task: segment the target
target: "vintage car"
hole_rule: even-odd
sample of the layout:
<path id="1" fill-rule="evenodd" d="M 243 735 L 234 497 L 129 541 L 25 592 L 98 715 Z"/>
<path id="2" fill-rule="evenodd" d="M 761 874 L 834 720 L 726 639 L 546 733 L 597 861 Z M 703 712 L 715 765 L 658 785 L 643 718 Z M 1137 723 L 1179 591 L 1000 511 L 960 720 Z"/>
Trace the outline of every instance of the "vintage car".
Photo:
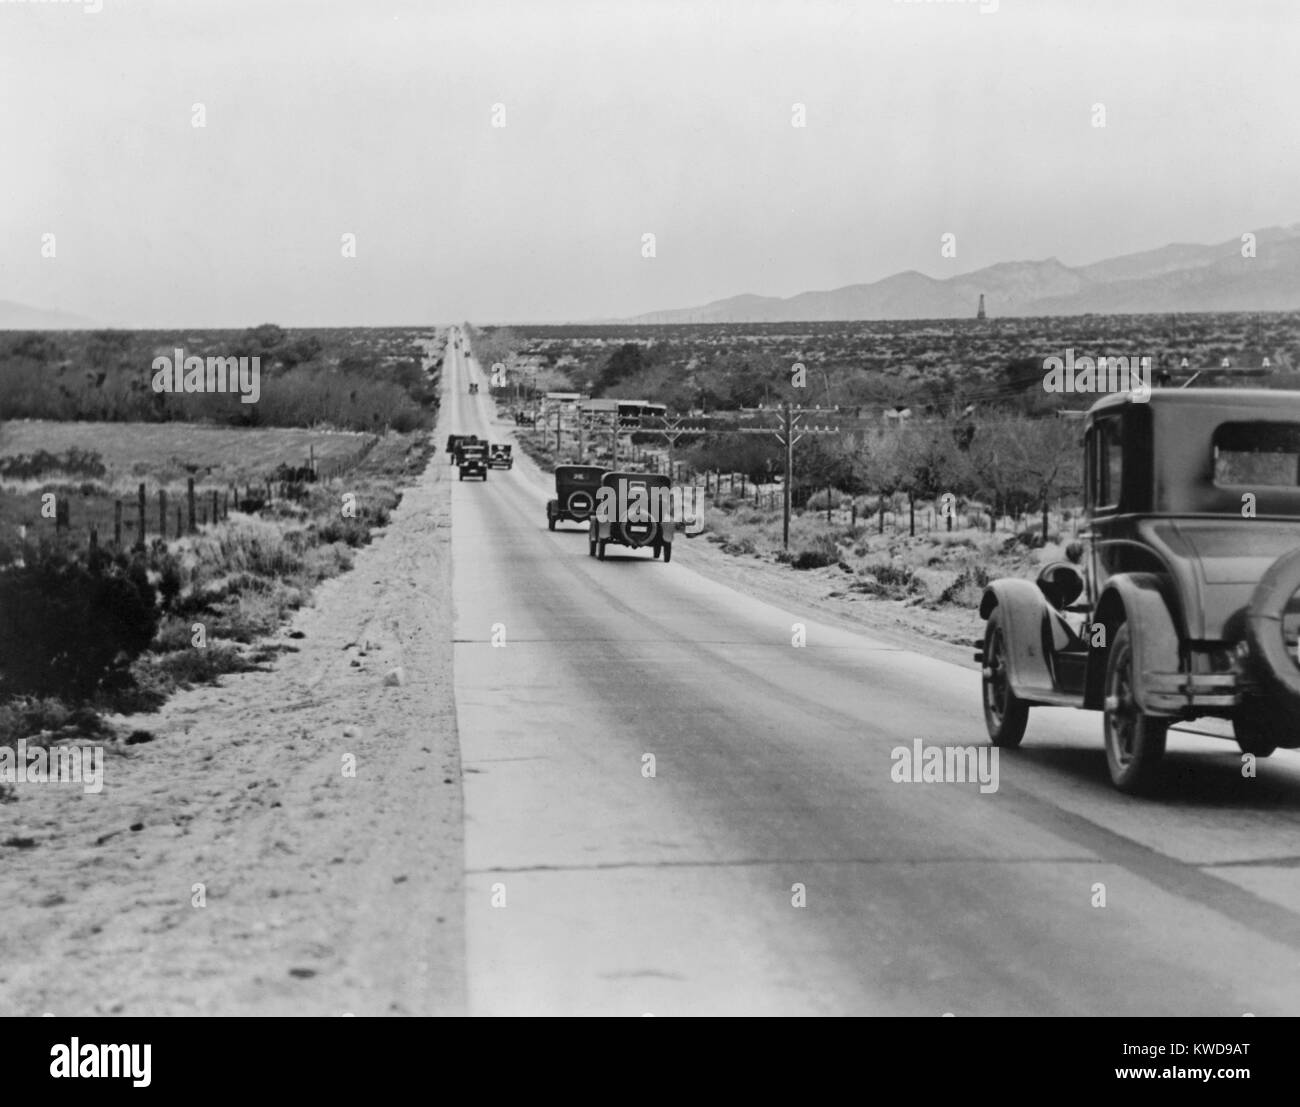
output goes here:
<path id="1" fill-rule="evenodd" d="M 489 447 L 488 458 L 488 464 L 490 468 L 511 469 L 513 465 L 512 448 L 511 444 L 493 444 Z"/>
<path id="2" fill-rule="evenodd" d="M 478 382 L 471 382 L 468 387 L 468 393 L 473 395 L 478 393 Z"/>
<path id="3" fill-rule="evenodd" d="M 607 545 L 611 542 L 637 549 L 650 547 L 655 558 L 662 557 L 665 562 L 671 561 L 673 539 L 681 524 L 672 516 L 671 479 L 668 475 L 615 471 L 604 473 L 589 526 L 589 555 L 604 561 Z"/>
<path id="4" fill-rule="evenodd" d="M 558 522 L 567 521 L 586 524 L 596 503 L 596 495 L 602 478 L 607 471 L 604 467 L 588 465 L 558 465 L 555 470 L 556 498 L 549 501 L 547 505 L 548 529 L 555 530 Z"/>
<path id="5" fill-rule="evenodd" d="M 480 439 L 475 435 L 450 435 L 447 449 L 451 457 L 451 463 L 459 465 L 462 450 L 464 446 L 480 443 Z"/>
<path id="6" fill-rule="evenodd" d="M 1300 665 L 1295 658 L 1300 609 L 1294 595 L 1300 586 L 1300 391 L 1234 389 L 1155 389 L 1145 401 L 1126 392 L 1107 396 L 1090 408 L 1084 424 L 1085 502 L 1088 524 L 1069 560 L 1044 565 L 1035 582 L 1004 578 L 989 585 L 979 608 L 987 623 L 982 647 L 983 705 L 987 730 L 995 746 L 1013 747 L 1021 743 L 1031 705 L 1067 706 L 1101 711 L 1109 777 L 1122 792 L 1142 792 L 1156 780 L 1170 724 L 1204 715 L 1228 719 L 1242 753 L 1265 757 L 1279 747 L 1300 747 Z"/>
<path id="7" fill-rule="evenodd" d="M 486 481 L 488 474 L 488 453 L 486 444 L 480 443 L 462 443 L 458 452 L 459 480 L 464 480 L 467 475 L 479 477 Z"/>

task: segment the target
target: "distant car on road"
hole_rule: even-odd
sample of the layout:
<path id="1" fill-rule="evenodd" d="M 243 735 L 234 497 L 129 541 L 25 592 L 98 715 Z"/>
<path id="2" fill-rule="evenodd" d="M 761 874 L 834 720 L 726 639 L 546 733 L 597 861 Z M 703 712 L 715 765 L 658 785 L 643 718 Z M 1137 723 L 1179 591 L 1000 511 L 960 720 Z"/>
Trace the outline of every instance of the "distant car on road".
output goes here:
<path id="1" fill-rule="evenodd" d="M 489 468 L 511 469 L 513 465 L 512 448 L 511 444 L 493 444 L 489 446 L 488 459 Z"/>
<path id="2" fill-rule="evenodd" d="M 607 470 L 601 466 L 583 465 L 558 465 L 555 470 L 556 498 L 549 501 L 547 507 L 548 528 L 554 531 L 558 522 L 567 521 L 584 523 L 588 521 L 595 506 L 597 493 L 602 478 Z"/>
<path id="3" fill-rule="evenodd" d="M 468 390 L 469 394 L 473 395 L 478 393 L 478 382 L 470 382 Z"/>
<path id="4" fill-rule="evenodd" d="M 662 557 L 665 562 L 671 561 L 673 539 L 681 524 L 672 517 L 671 478 L 666 475 L 616 471 L 604 473 L 589 527 L 589 555 L 604 561 L 607 544 L 612 543 L 636 549 L 650 548 L 655 558 Z"/>
<path id="5" fill-rule="evenodd" d="M 1086 532 L 1068 560 L 1045 565 L 1035 581 L 1002 578 L 988 586 L 979 610 L 987 622 L 982 649 L 983 709 L 990 739 L 1000 747 L 1020 745 L 1031 705 L 1067 706 L 1102 711 L 1104 744 L 1111 781 L 1123 792 L 1141 792 L 1155 781 L 1171 723 L 1208 715 L 1229 720 L 1242 753 L 1265 757 L 1279 747 L 1300 747 L 1300 668 L 1296 655 L 1300 618 L 1300 392 L 1234 389 L 1155 389 L 1146 401 L 1121 392 L 1098 401 L 1086 415 L 1084 437 Z"/>
<path id="6" fill-rule="evenodd" d="M 480 443 L 466 444 L 462 442 L 458 454 L 459 480 L 463 481 L 467 475 L 479 477 L 485 481 L 488 475 L 488 460 L 487 445 Z"/>

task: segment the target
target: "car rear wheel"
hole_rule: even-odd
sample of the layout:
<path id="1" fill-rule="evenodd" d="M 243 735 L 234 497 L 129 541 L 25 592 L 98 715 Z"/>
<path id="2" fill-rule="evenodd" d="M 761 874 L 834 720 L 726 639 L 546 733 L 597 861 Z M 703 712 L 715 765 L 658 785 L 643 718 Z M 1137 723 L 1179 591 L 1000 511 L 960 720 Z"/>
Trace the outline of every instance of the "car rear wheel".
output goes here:
<path id="1" fill-rule="evenodd" d="M 663 559 L 665 563 L 671 562 L 672 548 L 672 543 L 665 543 L 663 547 Z"/>
<path id="2" fill-rule="evenodd" d="M 1021 743 L 1027 724 L 1029 705 L 1015 695 L 1009 683 L 1009 660 L 1002 609 L 998 607 L 991 613 L 986 626 L 983 656 L 983 705 L 987 731 L 993 745 L 1008 748 L 1016 747 Z"/>
<path id="3" fill-rule="evenodd" d="M 1278 744 L 1272 737 L 1276 732 L 1279 721 L 1272 719 L 1260 712 L 1246 711 L 1232 719 L 1235 740 L 1242 752 L 1257 757 L 1268 757 L 1278 748 Z"/>
<path id="4" fill-rule="evenodd" d="M 1106 665 L 1103 725 L 1107 762 L 1112 782 L 1119 791 L 1136 795 L 1150 788 L 1158 774 L 1160 761 L 1165 751 L 1169 720 L 1144 713 L 1138 705 L 1135 694 L 1134 660 L 1129 626 L 1122 624 L 1113 638 Z"/>
<path id="5" fill-rule="evenodd" d="M 589 528 L 589 556 L 593 558 L 596 554 L 596 540 L 594 528 Z"/>
<path id="6" fill-rule="evenodd" d="M 607 542 L 604 540 L 597 540 L 597 559 L 604 562 L 606 555 L 606 548 Z"/>

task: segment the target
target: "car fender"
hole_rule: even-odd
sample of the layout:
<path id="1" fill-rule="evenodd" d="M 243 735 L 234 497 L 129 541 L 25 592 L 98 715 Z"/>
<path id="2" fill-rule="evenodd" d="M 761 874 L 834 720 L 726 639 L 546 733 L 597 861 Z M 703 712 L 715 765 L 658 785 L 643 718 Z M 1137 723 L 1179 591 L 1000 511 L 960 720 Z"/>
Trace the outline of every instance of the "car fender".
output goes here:
<path id="1" fill-rule="evenodd" d="M 1129 625 L 1135 680 L 1134 695 L 1139 707 L 1148 710 L 1147 692 L 1150 685 L 1144 675 L 1152 673 L 1178 673 L 1181 668 L 1181 642 L 1169 599 L 1167 582 L 1159 574 L 1140 572 L 1114 575 L 1108 579 L 1096 606 L 1093 622 L 1105 626 L 1105 644 L 1090 648 L 1084 707 L 1101 709 L 1104 699 L 1104 676 L 1110 645 L 1119 626 L 1125 622 Z"/>
<path id="2" fill-rule="evenodd" d="M 1047 601 L 1035 583 L 1025 580 L 1010 578 L 995 581 L 986 588 L 979 609 L 981 617 L 987 620 L 995 608 L 1002 609 L 1007 652 L 1008 678 L 1012 691 L 1020 698 L 1032 701 L 1039 695 L 1053 690 L 1053 683 L 1043 650 L 1043 623 Z"/>

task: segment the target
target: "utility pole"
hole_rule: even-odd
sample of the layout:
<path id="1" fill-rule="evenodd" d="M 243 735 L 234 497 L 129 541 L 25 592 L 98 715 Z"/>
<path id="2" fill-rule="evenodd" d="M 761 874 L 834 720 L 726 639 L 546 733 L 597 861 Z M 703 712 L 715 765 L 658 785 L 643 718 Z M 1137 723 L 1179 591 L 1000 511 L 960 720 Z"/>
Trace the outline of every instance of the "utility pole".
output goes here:
<path id="1" fill-rule="evenodd" d="M 641 427 L 642 433 L 654 433 L 662 435 L 668 443 L 670 476 L 672 472 L 672 454 L 677 439 L 683 435 L 752 434 L 774 434 L 785 448 L 785 471 L 783 495 L 783 546 L 788 550 L 790 521 L 792 506 L 793 447 L 805 434 L 839 434 L 839 426 L 810 426 L 799 423 L 801 416 L 823 410 L 819 408 L 795 408 L 787 401 L 781 405 L 779 425 L 721 428 L 696 425 L 683 426 L 683 418 L 664 419 L 664 426 L 660 428 Z"/>

